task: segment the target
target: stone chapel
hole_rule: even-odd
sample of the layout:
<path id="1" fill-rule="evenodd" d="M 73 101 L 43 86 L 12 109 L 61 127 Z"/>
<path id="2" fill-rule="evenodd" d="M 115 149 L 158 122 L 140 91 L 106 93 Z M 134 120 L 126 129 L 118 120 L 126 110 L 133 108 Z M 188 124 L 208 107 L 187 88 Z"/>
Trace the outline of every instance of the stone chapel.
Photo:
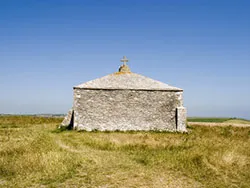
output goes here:
<path id="1" fill-rule="evenodd" d="M 73 88 L 74 92 L 74 96 L 73 107 L 68 113 L 61 125 L 62 126 L 69 126 L 74 129 L 79 130 L 94 131 L 92 130 L 107 131 L 148 131 L 152 130 L 163 131 L 173 131 L 186 132 L 186 109 L 183 105 L 183 90 L 138 74 L 132 72 L 127 64 L 128 60 L 125 55 L 121 61 L 123 62 L 118 71 L 112 74 L 78 85 Z"/>

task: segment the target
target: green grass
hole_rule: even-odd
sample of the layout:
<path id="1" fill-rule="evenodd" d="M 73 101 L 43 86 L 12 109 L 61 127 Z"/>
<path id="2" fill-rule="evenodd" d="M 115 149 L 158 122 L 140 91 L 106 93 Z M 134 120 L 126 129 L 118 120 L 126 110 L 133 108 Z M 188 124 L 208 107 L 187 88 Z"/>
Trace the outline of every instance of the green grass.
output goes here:
<path id="1" fill-rule="evenodd" d="M 237 123 L 238 120 L 238 122 L 242 121 L 240 122 L 250 123 L 250 121 L 244 119 L 236 118 L 222 118 L 206 117 L 189 117 L 187 118 L 188 122 L 207 122 L 220 123 L 224 123 L 228 121 L 235 122 Z"/>
<path id="2" fill-rule="evenodd" d="M 57 127 L 62 120 L 59 118 L 43 118 L 23 116 L 0 116 L 0 187 L 121 187 L 216 187 L 250 187 L 250 128 L 224 127 L 214 127 L 188 126 L 189 134 L 158 132 L 133 132 L 129 133 L 119 132 L 108 132 L 104 133 L 100 132 L 80 132 L 64 130 L 58 130 Z"/>

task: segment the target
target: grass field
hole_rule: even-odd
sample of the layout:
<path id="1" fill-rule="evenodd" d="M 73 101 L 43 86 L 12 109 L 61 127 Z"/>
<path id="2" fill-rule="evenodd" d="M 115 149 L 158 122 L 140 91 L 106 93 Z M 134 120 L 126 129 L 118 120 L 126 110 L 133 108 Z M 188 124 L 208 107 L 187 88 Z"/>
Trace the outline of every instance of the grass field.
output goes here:
<path id="1" fill-rule="evenodd" d="M 235 118 L 218 118 L 220 117 L 216 118 L 212 117 L 211 118 L 207 117 L 189 117 L 188 120 L 188 122 L 208 122 L 212 123 L 210 122 L 215 123 L 235 123 L 250 124 L 250 121 L 245 119 Z"/>
<path id="2" fill-rule="evenodd" d="M 64 131 L 56 128 L 62 120 L 61 118 L 44 118 L 24 116 L 0 116 L 0 187 L 100 187 L 104 188 L 113 187 L 211 187 L 250 187 L 250 128 L 234 127 L 214 127 L 188 126 L 189 134 L 174 133 L 144 132 L 131 132 L 127 133 L 119 132 L 106 133 L 96 132 L 86 133 L 88 132 Z"/>

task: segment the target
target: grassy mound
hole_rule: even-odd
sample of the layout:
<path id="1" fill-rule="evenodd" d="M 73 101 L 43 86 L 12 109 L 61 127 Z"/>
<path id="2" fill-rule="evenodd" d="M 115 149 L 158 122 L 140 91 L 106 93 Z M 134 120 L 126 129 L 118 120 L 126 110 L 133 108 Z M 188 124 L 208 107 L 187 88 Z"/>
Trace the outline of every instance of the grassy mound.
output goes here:
<path id="1" fill-rule="evenodd" d="M 59 118 L 43 118 L 23 116 L 0 116 L 0 187 L 38 187 L 42 186 L 49 187 L 250 187 L 250 128 L 224 127 L 212 127 L 192 126 L 188 128 L 189 134 L 172 133 L 142 132 L 132 132 L 128 133 L 118 132 L 90 132 L 63 131 L 57 129 L 58 124 L 63 120 Z"/>

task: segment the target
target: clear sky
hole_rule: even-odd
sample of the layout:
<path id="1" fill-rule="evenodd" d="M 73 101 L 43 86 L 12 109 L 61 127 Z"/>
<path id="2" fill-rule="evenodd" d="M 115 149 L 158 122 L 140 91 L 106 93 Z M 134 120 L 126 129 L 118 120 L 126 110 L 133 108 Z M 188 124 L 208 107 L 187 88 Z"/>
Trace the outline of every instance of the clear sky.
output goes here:
<path id="1" fill-rule="evenodd" d="M 125 54 L 130 60 L 129 64 L 132 71 L 166 83 L 184 89 L 184 102 L 190 116 L 214 116 L 241 117 L 250 119 L 250 0 L 125 0 L 2 0 L 0 6 L 0 113 L 66 113 L 72 105 L 73 99 L 73 86 L 115 72 L 121 64 L 119 60 Z"/>

